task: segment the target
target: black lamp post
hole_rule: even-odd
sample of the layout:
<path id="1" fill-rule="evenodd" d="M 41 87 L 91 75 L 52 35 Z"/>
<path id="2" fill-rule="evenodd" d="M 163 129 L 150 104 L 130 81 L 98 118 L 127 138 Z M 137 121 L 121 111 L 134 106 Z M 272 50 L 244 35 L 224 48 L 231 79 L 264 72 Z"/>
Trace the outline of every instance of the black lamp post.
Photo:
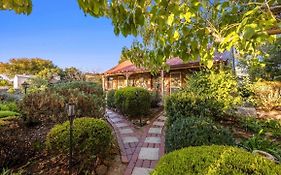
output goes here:
<path id="1" fill-rule="evenodd" d="M 22 82 L 24 83 L 22 85 L 24 89 L 24 93 L 27 94 L 27 88 L 29 88 L 30 84 L 26 82 Z"/>
<path id="2" fill-rule="evenodd" d="M 68 105 L 67 103 L 67 111 L 70 123 L 70 138 L 69 142 L 70 146 L 69 153 L 69 174 L 71 175 L 72 173 L 72 165 L 73 149 L 73 121 L 75 117 L 75 105 L 73 103 L 69 103 Z"/>

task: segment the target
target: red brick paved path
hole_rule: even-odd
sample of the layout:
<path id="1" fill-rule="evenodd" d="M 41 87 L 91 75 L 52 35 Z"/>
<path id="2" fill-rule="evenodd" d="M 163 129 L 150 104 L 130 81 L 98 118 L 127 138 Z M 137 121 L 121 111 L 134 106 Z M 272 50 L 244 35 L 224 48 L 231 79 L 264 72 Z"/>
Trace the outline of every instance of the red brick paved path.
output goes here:
<path id="1" fill-rule="evenodd" d="M 131 122 L 127 120 L 121 115 L 111 110 L 107 110 L 107 119 L 114 129 L 115 131 L 120 149 L 122 161 L 124 163 L 128 163 L 128 165 L 124 175 L 144 175 L 148 174 L 155 166 L 159 159 L 164 153 L 164 126 L 165 118 L 162 113 L 152 120 L 151 124 L 137 130 Z"/>

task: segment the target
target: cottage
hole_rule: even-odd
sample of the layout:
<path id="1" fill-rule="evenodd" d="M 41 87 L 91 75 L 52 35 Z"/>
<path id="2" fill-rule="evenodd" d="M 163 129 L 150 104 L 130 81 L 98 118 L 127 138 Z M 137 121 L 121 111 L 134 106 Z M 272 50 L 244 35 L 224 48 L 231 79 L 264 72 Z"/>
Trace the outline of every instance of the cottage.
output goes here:
<path id="1" fill-rule="evenodd" d="M 185 83 L 185 78 L 194 72 L 199 70 L 201 66 L 199 61 L 194 61 L 185 63 L 179 58 L 172 58 L 166 61 L 170 68 L 168 72 L 162 71 L 158 74 L 154 75 L 147 69 L 140 67 L 136 66 L 129 61 L 125 61 L 110 69 L 103 74 L 103 87 L 105 91 L 113 89 L 118 89 L 123 87 L 130 86 L 142 87 L 147 89 L 151 91 L 156 91 L 163 96 L 168 95 L 176 91 L 182 87 Z M 229 54 L 217 54 L 214 59 L 215 64 L 222 62 L 226 63 L 230 59 L 231 59 Z"/>

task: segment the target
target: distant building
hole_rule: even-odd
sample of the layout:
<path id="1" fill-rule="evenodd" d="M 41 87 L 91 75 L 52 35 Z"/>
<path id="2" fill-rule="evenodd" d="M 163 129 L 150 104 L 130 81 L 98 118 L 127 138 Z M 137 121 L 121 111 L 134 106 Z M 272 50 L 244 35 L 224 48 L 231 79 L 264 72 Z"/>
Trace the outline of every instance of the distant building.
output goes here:
<path id="1" fill-rule="evenodd" d="M 15 75 L 14 79 L 13 80 L 13 85 L 14 89 L 20 89 L 22 84 L 29 79 L 34 77 L 34 75 Z"/>
<path id="2" fill-rule="evenodd" d="M 135 66 L 131 61 L 125 61 L 108 70 L 104 72 L 102 81 L 103 89 L 106 91 L 113 89 L 117 89 L 128 86 L 134 86 L 141 87 L 145 88 L 149 90 L 158 92 L 163 97 L 172 93 L 184 86 L 186 77 L 191 75 L 194 72 L 200 70 L 201 66 L 200 61 L 186 62 L 179 58 L 172 58 L 167 60 L 167 64 L 168 64 L 170 68 L 169 72 L 162 71 L 155 75 L 153 74 L 147 69 L 140 67 Z M 226 64 L 231 61 L 231 54 L 216 54 L 214 58 L 214 64 L 222 63 Z"/>

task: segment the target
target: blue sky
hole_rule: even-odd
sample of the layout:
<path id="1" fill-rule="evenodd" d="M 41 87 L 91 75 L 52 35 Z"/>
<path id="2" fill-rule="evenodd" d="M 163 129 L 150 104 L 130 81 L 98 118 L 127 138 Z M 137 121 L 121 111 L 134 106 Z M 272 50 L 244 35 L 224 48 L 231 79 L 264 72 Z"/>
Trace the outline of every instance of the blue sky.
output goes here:
<path id="1" fill-rule="evenodd" d="M 5 62 L 11 58 L 28 57 L 38 57 L 52 60 L 57 66 L 64 67 L 74 66 L 84 71 L 96 71 L 101 72 L 112 67 L 117 63 L 123 46 L 130 46 L 134 38 L 130 37 L 125 38 L 121 36 L 114 36 L 113 27 L 110 20 L 103 18 L 94 18 L 90 16 L 86 16 L 79 8 L 77 0 L 33 0 L 33 9 L 32 14 L 28 16 L 24 15 L 17 15 L 12 11 L 0 11 L 0 61 Z"/>

